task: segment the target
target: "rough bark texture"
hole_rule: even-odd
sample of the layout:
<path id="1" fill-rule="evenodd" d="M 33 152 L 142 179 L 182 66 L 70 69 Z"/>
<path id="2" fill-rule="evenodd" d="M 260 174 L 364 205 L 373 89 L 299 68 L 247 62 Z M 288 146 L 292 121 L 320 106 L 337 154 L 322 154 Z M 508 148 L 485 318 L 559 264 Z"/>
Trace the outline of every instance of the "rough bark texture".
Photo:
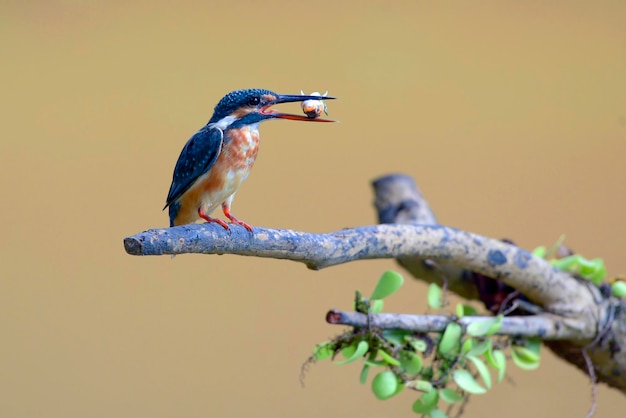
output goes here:
<path id="1" fill-rule="evenodd" d="M 438 225 L 432 212 L 410 177 L 392 174 L 373 182 L 380 225 L 348 229 L 326 234 L 313 234 L 295 231 L 257 228 L 251 233 L 239 226 L 231 226 L 230 232 L 215 224 L 188 225 L 172 228 L 150 230 L 124 239 L 126 252 L 133 255 L 152 255 L 196 253 L 211 254 L 231 254 L 292 260 L 302 262 L 312 269 L 319 269 L 355 260 L 379 258 L 394 258 L 416 278 L 429 282 L 446 283 L 448 289 L 468 299 L 478 299 L 478 293 L 474 282 L 468 279 L 468 272 L 475 272 L 496 279 L 521 292 L 545 311 L 532 320 L 550 341 L 545 342 L 558 356 L 586 371 L 582 350 L 586 350 L 593 364 L 598 379 L 626 393 L 626 305 L 623 300 L 607 297 L 588 281 L 578 279 L 553 267 L 547 262 L 514 245 L 451 228 Z M 511 318 L 511 331 L 523 320 Z M 358 322 L 364 319 L 356 316 L 349 319 Z"/>
<path id="2" fill-rule="evenodd" d="M 569 317 L 593 315 L 595 324 L 594 337 L 590 338 L 582 331 L 573 337 L 562 339 L 549 339 L 544 342 L 556 355 L 573 364 L 584 372 L 589 373 L 582 352 L 586 349 L 595 371 L 597 380 L 618 389 L 626 394 L 626 303 L 622 300 L 602 296 L 598 290 L 586 281 L 587 291 L 575 285 L 576 278 L 571 277 L 565 285 L 576 293 L 568 302 L 578 306 L 579 312 L 572 310 L 570 315 L 566 314 L 568 307 L 559 307 L 559 313 Z M 434 224 L 436 220 L 428 205 L 417 188 L 412 178 L 402 175 L 391 175 L 376 179 L 373 183 L 380 223 L 407 223 Z M 445 273 L 446 278 L 452 283 L 450 289 L 469 299 L 477 299 L 476 289 L 470 281 L 463 279 L 468 276 L 456 264 L 438 260 L 438 265 Z M 441 283 L 441 279 L 426 258 L 420 255 L 400 257 L 396 260 L 417 278 L 425 281 Z M 545 302 L 540 304 L 549 311 L 554 311 Z M 521 288 L 506 281 L 511 286 L 524 292 Z"/>
<path id="3" fill-rule="evenodd" d="M 486 320 L 484 316 L 466 316 L 460 319 L 450 315 L 418 315 L 385 313 L 370 315 L 369 320 L 367 315 L 357 312 L 345 312 L 337 310 L 332 310 L 327 313 L 327 323 L 363 328 L 370 326 L 381 329 L 403 330 L 420 333 L 433 332 L 442 332 L 450 322 L 457 322 L 465 328 L 474 322 Z M 559 340 L 580 337 L 578 330 L 562 325 L 561 319 L 545 313 L 545 315 L 517 316 L 503 318 L 501 326 L 496 335 L 513 335 L 532 338 L 541 338 L 545 340 Z"/>

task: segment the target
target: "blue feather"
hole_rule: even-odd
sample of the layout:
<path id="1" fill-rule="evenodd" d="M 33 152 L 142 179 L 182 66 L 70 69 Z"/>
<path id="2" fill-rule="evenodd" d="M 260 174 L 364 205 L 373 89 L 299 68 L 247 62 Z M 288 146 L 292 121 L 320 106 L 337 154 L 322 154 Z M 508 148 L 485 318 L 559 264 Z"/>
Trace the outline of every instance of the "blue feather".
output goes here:
<path id="1" fill-rule="evenodd" d="M 170 223 L 175 218 L 179 208 L 175 203 L 194 183 L 198 178 L 208 172 L 219 156 L 223 142 L 223 131 L 218 128 L 212 128 L 205 126 L 190 138 L 182 150 L 175 167 L 171 186 L 163 209 L 170 207 Z"/>

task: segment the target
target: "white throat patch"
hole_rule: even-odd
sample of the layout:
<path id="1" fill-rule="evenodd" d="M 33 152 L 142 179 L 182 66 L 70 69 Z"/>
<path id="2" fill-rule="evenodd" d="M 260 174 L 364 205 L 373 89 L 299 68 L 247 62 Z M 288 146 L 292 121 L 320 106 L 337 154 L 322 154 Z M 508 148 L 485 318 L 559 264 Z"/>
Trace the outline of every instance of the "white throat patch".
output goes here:
<path id="1" fill-rule="evenodd" d="M 216 122 L 209 124 L 208 127 L 211 128 L 216 127 L 222 130 L 222 131 L 227 129 L 231 124 L 237 120 L 238 119 L 234 116 L 230 115 L 223 118 Z"/>

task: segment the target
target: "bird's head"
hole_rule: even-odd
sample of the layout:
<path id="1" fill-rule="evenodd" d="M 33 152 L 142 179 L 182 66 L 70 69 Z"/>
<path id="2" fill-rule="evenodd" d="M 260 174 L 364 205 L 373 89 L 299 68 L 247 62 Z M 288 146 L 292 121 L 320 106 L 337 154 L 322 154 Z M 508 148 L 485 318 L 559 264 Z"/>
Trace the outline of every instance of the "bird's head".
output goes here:
<path id="1" fill-rule="evenodd" d="M 278 103 L 298 102 L 309 100 L 319 100 L 319 96 L 301 95 L 287 95 L 279 94 L 269 90 L 261 89 L 244 89 L 231 92 L 221 99 L 214 109 L 214 114 L 208 123 L 217 127 L 223 130 L 258 123 L 264 120 L 273 119 L 284 119 L 304 121 L 323 122 L 334 122 L 333 120 L 318 118 L 311 118 L 304 115 L 298 115 L 279 112 L 269 108 Z M 324 100 L 333 99 L 335 97 L 324 97 Z"/>

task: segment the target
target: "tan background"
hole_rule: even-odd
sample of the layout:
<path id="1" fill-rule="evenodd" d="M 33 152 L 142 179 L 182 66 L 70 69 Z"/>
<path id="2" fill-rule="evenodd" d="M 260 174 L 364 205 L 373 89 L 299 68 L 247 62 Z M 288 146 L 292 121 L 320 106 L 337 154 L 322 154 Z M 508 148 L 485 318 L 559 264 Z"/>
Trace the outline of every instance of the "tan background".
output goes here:
<path id="1" fill-rule="evenodd" d="M 354 288 L 370 291 L 381 271 L 396 266 L 388 260 L 355 263 L 314 273 L 295 263 L 232 256 L 130 257 L 123 252 L 122 238 L 168 222 L 162 210 L 175 161 L 185 141 L 208 120 L 216 103 L 229 90 L 258 86 L 284 93 L 327 89 L 340 98 L 328 110 L 342 123 L 333 125 L 273 121 L 263 125 L 260 159 L 234 204 L 234 214 L 254 225 L 322 232 L 375 222 L 369 180 L 394 171 L 413 174 L 443 223 L 494 237 L 510 237 L 526 248 L 551 243 L 564 231 L 571 246 L 588 257 L 604 256 L 611 274 L 625 273 L 626 137 L 626 4 L 622 1 L 547 5 L 543 2 L 455 3 L 429 2 L 225 2 L 114 2 L 113 1 L 1 2 L 0 11 L 2 150 L 0 157 L 2 185 L 2 217 L 0 311 L 0 417 L 154 417 L 259 416 L 344 417 L 410 416 L 414 394 L 406 392 L 391 401 L 379 402 L 358 381 L 359 367 L 321 364 L 310 369 L 304 390 L 298 382 L 300 367 L 315 344 L 340 331 L 323 323 L 327 308 L 349 308 Z M 546 353 L 540 371 L 510 373 L 516 383 L 498 385 L 490 396 L 472 398 L 466 417 L 584 416 L 590 404 L 590 386 L 584 375 Z M 391 311 L 424 312 L 424 284 L 411 282 L 386 305 Z M 601 386 L 597 418 L 621 416 L 626 407 L 624 396 Z"/>

